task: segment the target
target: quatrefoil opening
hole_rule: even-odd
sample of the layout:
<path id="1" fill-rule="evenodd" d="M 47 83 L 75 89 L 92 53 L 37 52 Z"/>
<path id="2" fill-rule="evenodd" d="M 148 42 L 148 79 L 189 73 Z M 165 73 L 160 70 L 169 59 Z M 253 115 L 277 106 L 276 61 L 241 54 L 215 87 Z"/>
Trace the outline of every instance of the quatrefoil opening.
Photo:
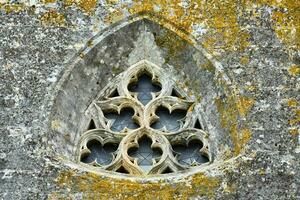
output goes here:
<path id="1" fill-rule="evenodd" d="M 187 166 L 196 166 L 205 163 L 209 162 L 208 156 L 203 152 L 200 150 L 203 148 L 203 144 L 200 140 L 194 139 L 185 144 L 181 143 L 177 144 L 173 144 L 172 147 L 174 154 L 180 164 Z"/>
<path id="2" fill-rule="evenodd" d="M 156 115 L 157 116 L 155 121 L 151 124 L 151 128 L 161 130 L 165 132 L 168 131 L 173 132 L 178 130 L 183 126 L 185 117 L 187 112 L 187 111 L 182 109 L 178 109 L 171 111 L 168 109 L 162 106 L 161 106 L 157 108 L 155 113 Z"/>
<path id="3" fill-rule="evenodd" d="M 140 75 L 132 77 L 131 81 L 128 86 L 128 89 L 132 96 L 138 99 L 144 106 L 149 103 L 152 99 L 158 96 L 160 91 L 161 91 L 161 87 L 160 84 L 157 79 L 153 79 L 153 76 L 149 74 L 151 73 L 142 72 Z"/>
<path id="4" fill-rule="evenodd" d="M 140 127 L 137 120 L 134 119 L 135 112 L 132 108 L 126 107 L 122 109 L 121 110 L 119 114 L 115 111 L 107 111 L 104 113 L 105 119 L 106 117 L 109 121 L 110 119 L 110 129 L 115 132 L 120 132 L 124 130 L 125 128 L 130 129 L 136 129 Z"/>
<path id="5" fill-rule="evenodd" d="M 137 165 L 146 173 L 147 173 L 151 170 L 152 166 L 160 160 L 162 154 L 162 150 L 161 149 L 157 147 L 153 147 L 153 145 L 152 140 L 148 137 L 144 135 L 139 139 L 137 144 L 128 149 L 128 154 Z"/>
<path id="6" fill-rule="evenodd" d="M 96 166 L 102 166 L 109 165 L 113 160 L 115 156 L 114 157 L 114 153 L 118 148 L 118 144 L 114 143 L 106 143 L 102 145 L 103 144 L 99 141 L 94 139 L 92 140 L 90 140 L 87 144 L 87 148 L 81 156 L 80 161 L 81 159 L 81 162 Z"/>

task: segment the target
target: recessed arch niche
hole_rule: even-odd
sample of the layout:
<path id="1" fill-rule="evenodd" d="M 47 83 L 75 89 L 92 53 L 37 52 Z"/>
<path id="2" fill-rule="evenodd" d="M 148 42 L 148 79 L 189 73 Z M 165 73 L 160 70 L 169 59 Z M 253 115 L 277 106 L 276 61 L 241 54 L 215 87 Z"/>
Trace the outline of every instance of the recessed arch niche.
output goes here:
<path id="1" fill-rule="evenodd" d="M 226 84 L 224 87 L 228 87 L 231 83 L 221 70 L 221 66 L 208 54 L 200 47 L 193 44 L 192 40 L 188 38 L 184 38 L 179 34 L 173 31 L 177 27 L 172 27 L 172 23 L 165 26 L 152 19 L 140 17 L 125 20 L 117 23 L 106 29 L 90 40 L 87 44 L 70 62 L 67 66 L 56 86 L 55 91 L 50 119 L 49 142 L 54 155 L 61 157 L 72 162 L 76 162 L 76 149 L 82 133 L 88 129 L 91 124 L 91 119 L 86 115 L 86 111 L 93 101 L 98 97 L 101 90 L 117 76 L 134 64 L 142 60 L 146 60 L 174 74 L 173 78 L 179 89 L 187 92 L 197 103 L 197 121 L 194 126 L 201 127 L 209 134 L 210 146 L 213 160 L 221 159 L 221 152 L 223 147 L 233 148 L 233 144 L 231 140 L 230 133 L 221 126 L 220 115 L 214 102 L 216 97 L 227 96 L 226 92 L 222 85 L 218 84 L 217 79 L 223 79 Z M 93 126 L 98 126 L 93 120 Z M 176 92 L 171 93 L 177 96 Z"/>

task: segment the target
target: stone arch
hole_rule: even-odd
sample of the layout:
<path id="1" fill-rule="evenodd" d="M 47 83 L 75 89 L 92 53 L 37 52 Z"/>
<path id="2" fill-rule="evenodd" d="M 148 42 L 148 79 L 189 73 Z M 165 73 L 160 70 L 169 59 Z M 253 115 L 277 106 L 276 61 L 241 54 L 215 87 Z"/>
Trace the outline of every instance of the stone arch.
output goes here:
<path id="1" fill-rule="evenodd" d="M 154 15 L 150 15 L 146 13 L 133 16 L 118 22 L 105 29 L 88 41 L 85 46 L 73 57 L 67 66 L 56 85 L 54 90 L 52 110 L 50 118 L 49 141 L 51 141 L 54 154 L 74 161 L 76 157 L 75 153 L 77 144 L 81 133 L 86 127 L 90 119 L 86 118 L 84 114 L 88 106 L 97 95 L 102 88 L 109 82 L 111 77 L 116 76 L 127 68 L 141 57 L 132 55 L 134 51 L 138 52 L 139 45 L 140 40 L 145 45 L 150 42 L 151 48 L 147 50 L 146 59 L 160 58 L 160 61 L 154 60 L 158 65 L 175 70 L 178 74 L 176 78 L 183 88 L 185 87 L 194 91 L 193 95 L 199 100 L 199 112 L 203 114 L 198 116 L 201 123 L 210 135 L 215 159 L 222 159 L 224 147 L 234 150 L 239 142 L 238 133 L 230 130 L 231 124 L 223 126 L 222 118 L 227 116 L 219 112 L 228 105 L 214 105 L 217 97 L 222 104 L 222 99 L 236 107 L 229 115 L 234 115 L 234 121 L 239 119 L 238 110 L 239 96 L 237 88 L 224 72 L 221 64 L 202 48 L 191 35 L 179 29 L 169 22 Z M 238 127 L 239 121 L 234 122 L 229 121 Z M 220 106 L 224 108 L 219 109 Z"/>

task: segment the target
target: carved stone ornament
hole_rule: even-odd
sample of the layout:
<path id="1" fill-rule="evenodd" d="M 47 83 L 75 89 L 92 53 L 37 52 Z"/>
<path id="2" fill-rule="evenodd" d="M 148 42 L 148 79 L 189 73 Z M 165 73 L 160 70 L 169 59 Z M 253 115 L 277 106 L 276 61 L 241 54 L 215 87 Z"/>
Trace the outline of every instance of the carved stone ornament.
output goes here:
<path id="1" fill-rule="evenodd" d="M 87 131 L 82 134 L 78 147 L 78 162 L 111 171 L 136 175 L 155 174 L 162 174 L 176 172 L 201 165 L 208 165 L 212 158 L 209 147 L 209 135 L 202 128 L 197 107 L 197 102 L 187 95 L 185 91 L 176 86 L 172 78 L 172 74 L 171 70 L 164 69 L 146 60 L 142 60 L 128 68 L 127 70 L 111 80 L 109 84 L 104 88 L 88 108 L 86 114 L 91 119 L 86 129 Z M 147 77 L 150 82 L 152 89 L 144 85 L 140 85 L 141 80 L 147 80 Z"/>

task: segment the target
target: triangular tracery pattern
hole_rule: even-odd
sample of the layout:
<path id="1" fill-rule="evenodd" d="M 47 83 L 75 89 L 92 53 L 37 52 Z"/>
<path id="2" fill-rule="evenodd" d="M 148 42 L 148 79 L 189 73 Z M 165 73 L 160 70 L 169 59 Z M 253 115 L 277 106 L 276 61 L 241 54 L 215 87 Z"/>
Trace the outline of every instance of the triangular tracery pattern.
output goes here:
<path id="1" fill-rule="evenodd" d="M 80 142 L 78 151 L 79 153 L 78 158 L 80 162 L 104 169 L 121 173 L 127 173 L 136 175 L 143 174 L 166 174 L 188 169 L 192 167 L 209 163 L 211 160 L 211 156 L 209 148 L 208 134 L 204 132 L 197 116 L 197 103 L 181 89 L 177 87 L 172 78 L 172 74 L 166 72 L 161 68 L 146 60 L 142 60 L 132 66 L 120 75 L 99 94 L 97 99 L 88 107 L 88 113 L 93 121 L 87 125 L 87 130 L 82 136 Z"/>

